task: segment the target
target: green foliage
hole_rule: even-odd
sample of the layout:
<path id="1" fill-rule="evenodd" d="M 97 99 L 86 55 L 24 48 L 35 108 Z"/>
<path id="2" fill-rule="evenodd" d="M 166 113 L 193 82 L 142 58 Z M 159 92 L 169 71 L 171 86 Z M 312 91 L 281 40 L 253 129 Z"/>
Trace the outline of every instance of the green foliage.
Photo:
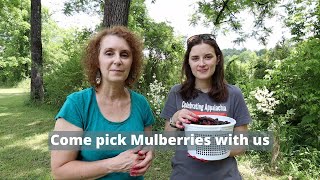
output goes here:
<path id="1" fill-rule="evenodd" d="M 153 82 L 152 77 L 154 73 L 160 79 L 157 79 L 165 84 L 167 88 L 178 82 L 178 78 L 174 74 L 176 70 L 180 70 L 179 64 L 180 66 L 179 60 L 182 60 L 183 48 L 184 48 L 182 38 L 176 37 L 174 36 L 174 32 L 172 27 L 163 22 L 161 23 L 156 23 L 149 17 L 144 0 L 131 1 L 128 27 L 139 34 L 144 40 L 145 50 L 147 53 L 145 63 L 145 70 L 143 78 L 143 82 L 144 84 L 137 87 L 142 93 L 146 95 L 146 89 L 148 89 L 148 85 Z M 104 1 L 96 1 L 74 0 L 70 0 L 65 3 L 65 8 L 67 14 L 76 12 L 97 13 L 95 10 L 98 6 L 103 7 L 104 5 Z M 94 6 L 95 8 L 89 8 Z"/>
<path id="2" fill-rule="evenodd" d="M 279 161 L 279 167 L 285 172 L 289 173 L 294 177 L 297 179 L 317 179 L 320 175 L 319 168 L 318 166 L 320 162 L 320 152 L 318 149 L 306 147 L 298 147 L 300 148 L 291 149 L 291 152 L 289 152 L 284 156 L 282 161 Z"/>
<path id="3" fill-rule="evenodd" d="M 316 83 L 320 76 L 319 71 L 320 66 L 319 39 L 310 39 L 299 44 L 294 47 L 290 47 L 285 45 L 281 46 L 280 45 L 264 55 L 265 60 L 264 66 L 254 66 L 256 73 L 259 68 L 265 69 L 265 75 L 262 80 L 260 75 L 255 77 L 254 82 L 258 80 L 263 83 L 257 87 L 265 86 L 266 94 L 260 97 L 258 91 L 253 91 L 247 100 L 254 120 L 252 127 L 257 130 L 272 130 L 275 134 L 276 144 L 280 149 L 274 149 L 272 156 L 273 170 L 277 169 L 284 173 L 289 173 L 298 178 L 307 177 L 308 180 L 319 176 L 319 167 L 315 166 L 319 163 L 319 143 L 318 135 L 320 131 L 319 126 L 320 110 L 317 102 L 320 100 L 320 84 Z M 277 102 L 275 106 L 271 106 L 270 100 Z M 264 102 L 268 102 L 264 105 L 260 105 Z"/>
<path id="4" fill-rule="evenodd" d="M 286 26 L 290 28 L 291 29 L 291 33 L 293 36 L 293 40 L 297 41 L 301 41 L 306 38 L 308 37 L 312 37 L 319 38 L 320 36 L 320 2 L 317 0 L 307 0 L 303 1 L 299 0 L 292 0 L 294 1 L 289 1 L 289 2 L 286 6 L 285 5 L 288 16 L 284 17 Z"/>
<path id="5" fill-rule="evenodd" d="M 129 18 L 129 28 L 138 33 L 143 37 L 145 50 L 144 71 L 142 76 L 135 88 L 139 92 L 143 94 L 149 101 L 157 120 L 153 128 L 155 130 L 163 130 L 164 126 L 164 120 L 159 117 L 159 114 L 163 107 L 165 99 L 170 88 L 179 82 L 180 77 L 175 74 L 180 71 L 184 49 L 182 38 L 174 36 L 174 29 L 165 22 L 157 23 L 155 22 L 149 17 L 144 0 L 137 0 L 131 2 Z"/>
<path id="6" fill-rule="evenodd" d="M 192 24 L 196 24 L 200 21 L 209 26 L 212 27 L 214 32 L 221 31 L 225 32 L 232 31 L 239 33 L 240 37 L 234 41 L 238 43 L 245 41 L 246 37 L 254 37 L 260 40 L 264 44 L 266 44 L 267 37 L 271 34 L 271 29 L 265 25 L 265 20 L 274 16 L 275 15 L 274 10 L 275 7 L 279 2 L 275 0 L 270 0 L 250 1 L 246 0 L 232 1 L 217 0 L 205 1 L 197 1 L 197 7 L 195 12 L 192 16 L 191 20 Z M 243 32 L 242 27 L 242 23 L 243 19 L 240 18 L 241 12 L 252 14 L 255 18 L 254 22 L 254 29 L 249 33 Z"/>
<path id="7" fill-rule="evenodd" d="M 180 70 L 180 66 L 184 50 L 183 41 L 181 37 L 175 37 L 173 28 L 164 22 L 156 23 L 148 16 L 146 7 L 143 0 L 132 1 L 130 8 L 129 24 L 129 28 L 137 32 L 142 36 L 144 40 L 144 44 L 146 53 L 143 79 L 137 88 L 144 94 L 146 95 L 149 85 L 149 84 L 153 82 L 152 76 L 155 74 L 158 80 L 168 89 L 175 84 L 179 82 L 179 77 L 176 76 L 175 73 Z"/>
<path id="8" fill-rule="evenodd" d="M 98 14 L 102 15 L 103 10 L 103 6 L 104 2 L 100 0 L 69 0 L 65 2 L 64 7 L 64 14 L 69 15 L 76 13 L 84 12 L 88 14 L 94 14 L 98 13 Z"/>
<path id="9" fill-rule="evenodd" d="M 277 110 L 278 113 L 282 113 L 288 109 L 296 109 L 296 114 L 294 118 L 290 123 L 294 126 L 303 127 L 304 131 L 299 132 L 304 135 L 296 137 L 297 142 L 310 146 L 315 147 L 318 141 L 317 137 L 320 130 L 318 124 L 320 116 L 320 107 L 317 105 L 320 100 L 320 84 L 316 83 L 320 77 L 319 68 L 320 70 L 320 45 L 320 41 L 317 39 L 311 39 L 298 45 L 291 53 L 289 57 L 277 64 L 278 68 L 270 72 L 272 79 L 270 85 L 276 92 L 277 98 L 282 102 Z"/>
<path id="10" fill-rule="evenodd" d="M 226 48 L 228 49 L 223 49 L 222 52 L 224 56 L 225 63 L 227 63 L 229 58 L 227 57 L 230 57 L 234 55 L 238 55 L 247 50 L 248 49 L 244 49 L 246 48 L 240 50 L 232 48 L 233 49 L 229 48 Z"/>
<path id="11" fill-rule="evenodd" d="M 161 120 L 159 117 L 160 114 L 164 106 L 165 100 L 166 100 L 166 96 L 168 92 L 166 88 L 163 83 L 158 81 L 156 75 L 154 74 L 152 78 L 153 78 L 154 81 L 149 84 L 149 88 L 146 91 L 146 96 L 154 113 L 155 113 L 156 122 L 155 123 L 153 126 L 153 131 L 159 131 L 164 130 L 165 122 L 165 120 Z M 140 79 L 140 83 L 142 80 L 143 79 Z"/>
<path id="12" fill-rule="evenodd" d="M 320 70 L 320 41 L 316 38 L 311 38 L 294 46 L 286 42 L 279 43 L 275 48 L 265 51 L 256 58 L 249 58 L 249 51 L 242 54 L 247 60 L 240 60 L 241 54 L 230 56 L 226 57 L 230 60 L 226 63 L 226 76 L 228 81 L 239 86 L 242 90 L 246 98 L 253 121 L 251 125 L 251 129 L 263 131 L 273 131 L 275 140 L 274 148 L 272 153 L 255 153 L 260 158 L 254 163 L 266 166 L 265 170 L 277 173 L 289 174 L 295 178 L 310 179 L 314 179 L 319 176 L 319 142 L 319 135 L 320 129 L 319 125 L 320 113 L 318 102 L 320 102 L 320 84 L 316 82 L 320 79 L 319 68 Z"/>
<path id="13" fill-rule="evenodd" d="M 236 84 L 239 80 L 240 77 L 237 75 L 240 75 L 240 71 L 241 71 L 239 66 L 236 60 L 238 59 L 235 57 L 232 58 L 234 59 L 229 60 L 227 64 L 226 65 L 225 79 L 226 79 L 228 83 L 232 84 Z"/>
<path id="14" fill-rule="evenodd" d="M 30 55 L 30 44 L 29 40 L 30 28 L 30 1 L 0 1 L 0 5 L 3 9 L 0 13 L 0 17 L 6 21 L 0 21 L 0 70 L 0 82 L 10 86 L 15 85 L 24 78 L 30 77 L 31 62 Z M 42 35 L 43 47 L 44 69 L 44 73 L 50 73 L 54 68 L 55 63 L 59 64 L 66 61 L 67 55 L 63 53 L 63 39 L 71 35 L 59 28 L 53 20 L 51 20 L 47 8 L 42 8 Z"/>
<path id="15" fill-rule="evenodd" d="M 240 53 L 236 53 L 236 55 L 228 56 L 224 58 L 227 59 L 225 66 L 226 68 L 225 73 L 225 77 L 228 83 L 233 84 L 245 84 L 241 82 L 245 82 L 249 79 L 252 79 L 253 73 L 252 74 L 254 63 L 256 63 L 258 59 L 258 58 L 255 52 L 244 50 L 245 51 L 240 51 Z"/>
<path id="16" fill-rule="evenodd" d="M 30 22 L 30 2 L 25 0 L 18 1 L 16 0 L 12 1 L 0 0 L 0 9 L 1 7 L 0 17 L 0 35 L 0 82 L 9 85 L 13 85 L 29 75 L 31 62 L 30 57 L 29 39 L 30 27 L 29 20 Z"/>
<path id="17" fill-rule="evenodd" d="M 291 30 L 292 40 L 297 41 L 301 41 L 309 37 L 320 38 L 320 2 L 317 0 L 307 0 L 303 1 L 299 0 L 288 1 L 264 0 L 255 1 L 241 0 L 237 1 L 211 0 L 210 1 L 198 0 L 195 13 L 191 16 L 191 24 L 197 24 L 202 21 L 206 25 L 212 28 L 215 33 L 219 31 L 225 34 L 231 31 L 238 33 L 239 37 L 233 41 L 236 43 L 240 43 L 245 41 L 249 37 L 253 37 L 260 41 L 262 44 L 266 44 L 272 32 L 272 26 L 265 23 L 266 20 L 275 17 L 279 19 Z M 242 29 L 244 19 L 240 19 L 244 13 L 245 15 L 249 14 L 254 16 L 253 30 L 245 33 Z"/>
<path id="18" fill-rule="evenodd" d="M 47 103 L 59 107 L 62 105 L 65 100 L 66 97 L 73 92 L 81 90 L 82 88 L 84 77 L 84 72 L 80 69 L 82 69 L 81 64 L 79 60 L 79 55 L 75 54 L 71 55 L 70 59 L 66 62 L 62 64 L 62 67 L 56 69 L 53 73 L 46 75 L 44 80 L 45 90 L 45 98 Z"/>
<path id="19" fill-rule="evenodd" d="M 254 71 L 255 69 L 253 76 L 255 77 L 253 78 L 259 79 L 263 79 L 265 76 L 267 72 L 266 71 L 268 68 L 268 64 L 266 60 L 264 59 L 262 59 L 258 61 L 254 64 Z"/>
<path id="20" fill-rule="evenodd" d="M 82 55 L 84 48 L 83 46 L 89 35 L 87 31 L 79 32 L 74 34 L 73 39 L 64 39 L 63 43 L 64 51 L 68 56 L 69 59 L 66 61 L 61 63 L 61 65 L 55 64 L 54 69 L 51 73 L 47 73 L 44 78 L 45 96 L 46 102 L 57 107 L 61 106 L 65 100 L 66 96 L 73 92 L 78 91 L 88 86 L 85 80 L 85 74 L 81 65 Z"/>
<path id="21" fill-rule="evenodd" d="M 182 55 L 183 49 L 182 40 L 174 37 L 172 28 L 164 23 L 158 23 L 150 22 L 146 28 L 149 30 L 145 32 L 145 48 L 147 52 L 143 77 L 144 81 L 139 86 L 143 93 L 151 83 L 155 80 L 152 79 L 153 74 L 155 74 L 159 81 L 168 89 L 175 84 L 179 82 L 180 77 L 175 75 L 175 73 L 180 71 L 181 66 L 182 62 Z"/>
<path id="22" fill-rule="evenodd" d="M 90 34 L 92 34 L 92 31 L 86 29 L 79 31 L 72 29 L 63 29 L 59 28 L 55 22 L 51 19 L 49 15 L 45 12 L 43 16 L 44 23 L 43 21 L 42 37 L 43 42 L 44 74 L 45 102 L 48 104 L 54 105 L 56 108 L 60 107 L 65 100 L 66 96 L 75 91 L 82 89 L 85 85 L 85 77 L 81 63 L 82 54 L 84 47 L 83 47 Z"/>
<path id="23" fill-rule="evenodd" d="M 44 74 L 49 74 L 53 72 L 55 70 L 56 66 L 61 66 L 61 64 L 67 61 L 69 55 L 69 51 L 66 51 L 66 45 L 65 41 L 71 41 L 72 38 L 69 38 L 74 36 L 75 30 L 73 29 L 66 30 L 62 29 L 51 19 L 50 20 L 50 16 L 46 16 L 47 13 L 44 13 L 43 16 L 42 32 L 43 52 L 43 70 Z M 67 48 L 70 48 L 70 44 L 69 47 Z"/>

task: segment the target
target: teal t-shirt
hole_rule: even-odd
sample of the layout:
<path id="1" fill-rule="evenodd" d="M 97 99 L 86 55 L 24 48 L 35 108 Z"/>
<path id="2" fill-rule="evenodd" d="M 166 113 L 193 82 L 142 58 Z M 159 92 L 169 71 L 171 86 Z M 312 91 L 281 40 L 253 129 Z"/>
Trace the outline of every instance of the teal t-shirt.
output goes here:
<path id="1" fill-rule="evenodd" d="M 83 129 L 83 131 L 94 132 L 108 132 L 131 131 L 144 131 L 144 128 L 149 126 L 153 124 L 155 120 L 151 109 L 145 97 L 142 95 L 130 90 L 131 106 L 130 114 L 128 118 L 122 122 L 112 122 L 105 118 L 100 111 L 96 100 L 96 96 L 95 89 L 92 87 L 71 94 L 67 98 L 64 104 L 54 119 L 62 118 L 74 125 L 78 127 Z M 78 159 L 84 161 L 95 161 L 114 157 L 118 155 L 122 151 L 118 150 L 80 150 L 79 153 Z M 119 179 L 123 180 L 130 179 L 143 179 L 143 176 L 136 177 L 132 177 L 127 173 L 112 173 L 100 179 Z"/>

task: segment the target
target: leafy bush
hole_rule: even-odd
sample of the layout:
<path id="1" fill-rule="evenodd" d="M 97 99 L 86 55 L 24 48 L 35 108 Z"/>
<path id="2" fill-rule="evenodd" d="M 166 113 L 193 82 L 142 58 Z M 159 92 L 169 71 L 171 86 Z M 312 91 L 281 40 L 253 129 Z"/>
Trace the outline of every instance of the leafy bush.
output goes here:
<path id="1" fill-rule="evenodd" d="M 164 106 L 164 101 L 165 103 L 167 93 L 168 91 L 165 86 L 163 86 L 162 82 L 160 82 L 156 79 L 156 75 L 154 73 L 153 77 L 154 81 L 151 83 L 150 83 L 148 91 L 146 95 L 147 98 L 150 104 L 152 109 L 155 114 L 156 121 L 154 125 L 153 126 L 153 130 L 155 131 L 159 131 L 164 130 L 165 122 L 165 120 L 160 118 L 159 116 Z"/>
<path id="2" fill-rule="evenodd" d="M 68 38 L 64 39 L 64 54 L 68 55 L 68 59 L 64 62 L 60 62 L 53 64 L 47 67 L 52 67 L 51 71 L 44 76 L 45 98 L 46 103 L 59 107 L 62 105 L 66 97 L 73 92 L 78 91 L 84 88 L 89 86 L 85 79 L 85 74 L 81 62 L 84 48 L 83 45 L 91 32 L 85 30 L 81 32 L 75 32 L 73 37 L 68 39 Z"/>
<path id="3" fill-rule="evenodd" d="M 62 105 L 65 100 L 65 99 L 70 93 L 81 90 L 83 87 L 84 77 L 85 79 L 84 73 L 81 66 L 80 57 L 78 54 L 74 54 L 74 55 L 70 57 L 69 61 L 65 62 L 62 66 L 56 69 L 53 73 L 49 74 L 44 77 L 45 95 L 46 99 L 46 103 L 59 107 Z"/>
<path id="4" fill-rule="evenodd" d="M 320 68 L 320 41 L 317 39 L 310 39 L 291 48 L 290 52 L 287 57 L 279 60 L 274 59 L 273 68 L 268 70 L 266 76 L 262 81 L 264 85 L 264 91 L 256 91 L 252 93 L 249 101 L 254 119 L 253 128 L 257 130 L 273 130 L 275 137 L 275 141 L 274 148 L 269 160 L 272 166 L 271 170 L 276 170 L 286 174 L 289 174 L 295 178 L 311 179 L 319 176 L 319 155 L 320 153 L 318 140 L 319 128 L 320 108 L 317 102 L 320 102 L 320 84 L 316 83 L 320 76 L 319 70 Z M 258 96 L 264 93 L 265 97 Z"/>
<path id="5" fill-rule="evenodd" d="M 296 144 L 304 144 L 309 146 L 316 147 L 318 140 L 319 128 L 320 108 L 318 103 L 320 102 L 320 83 L 318 83 L 320 76 L 320 39 L 312 39 L 302 43 L 292 50 L 291 54 L 284 60 L 276 64 L 276 68 L 274 70 L 270 70 L 270 75 L 272 79 L 269 86 L 276 92 L 276 98 L 280 100 L 280 103 L 278 107 L 275 111 L 278 113 L 283 114 L 289 109 L 295 109 L 295 117 L 289 122 L 291 126 L 295 126 L 304 129 L 295 136 Z"/>
<path id="6" fill-rule="evenodd" d="M 257 61 L 245 61 L 241 62 L 237 60 L 238 56 L 232 56 L 226 68 L 226 77 L 230 79 L 232 83 L 236 84 L 242 89 L 249 107 L 250 112 L 253 118 L 253 122 L 250 126 L 252 130 L 269 131 L 274 131 L 274 147 L 272 152 L 254 152 L 249 155 L 256 158 L 254 164 L 265 164 L 261 168 L 268 171 L 279 174 L 286 174 L 298 179 L 316 179 L 319 175 L 320 170 L 318 166 L 320 162 L 319 153 L 319 131 L 320 107 L 318 102 L 320 102 L 320 84 L 318 83 L 320 76 L 320 39 L 310 39 L 293 46 L 286 44 L 279 45 L 261 55 Z"/>

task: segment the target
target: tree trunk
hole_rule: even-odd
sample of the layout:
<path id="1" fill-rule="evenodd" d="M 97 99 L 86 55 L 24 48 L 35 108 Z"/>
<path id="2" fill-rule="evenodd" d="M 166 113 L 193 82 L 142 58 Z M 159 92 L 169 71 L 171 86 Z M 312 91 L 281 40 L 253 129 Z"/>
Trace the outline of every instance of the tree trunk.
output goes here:
<path id="1" fill-rule="evenodd" d="M 272 151 L 271 165 L 274 170 L 276 167 L 277 162 L 280 151 L 280 136 L 279 138 L 280 134 L 280 129 L 277 128 L 275 132 L 277 133 L 274 135 L 274 139 Z"/>
<path id="2" fill-rule="evenodd" d="M 103 23 L 104 27 L 109 27 L 117 25 L 127 26 L 128 24 L 129 9 L 131 0 L 105 0 L 104 13 Z"/>
<path id="3" fill-rule="evenodd" d="M 43 80 L 42 75 L 43 75 L 42 71 L 43 67 L 42 52 L 41 31 L 41 0 L 31 0 L 31 57 L 32 61 L 31 72 L 31 100 L 33 101 L 42 102 L 44 98 Z"/>

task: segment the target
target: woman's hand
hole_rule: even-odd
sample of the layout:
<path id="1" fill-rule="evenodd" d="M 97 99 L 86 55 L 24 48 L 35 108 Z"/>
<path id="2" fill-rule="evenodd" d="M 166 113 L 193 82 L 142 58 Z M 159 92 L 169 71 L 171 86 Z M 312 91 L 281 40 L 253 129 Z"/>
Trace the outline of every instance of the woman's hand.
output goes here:
<path id="1" fill-rule="evenodd" d="M 133 176 L 141 176 L 145 174 L 145 173 L 148 169 L 151 166 L 154 155 L 154 151 L 153 150 L 149 150 L 143 149 L 138 152 L 138 154 L 141 158 L 144 157 L 144 159 L 133 166 L 131 170 L 130 171 L 130 175 Z"/>
<path id="2" fill-rule="evenodd" d="M 174 117 L 172 117 L 174 122 L 175 122 L 176 127 L 180 129 L 184 129 L 184 127 L 182 123 L 190 124 L 192 122 L 190 121 L 197 122 L 199 118 L 199 116 L 198 116 L 191 111 L 186 109 L 182 109 L 178 111 L 172 116 Z"/>
<path id="3" fill-rule="evenodd" d="M 231 150 L 230 153 L 229 157 L 232 157 L 243 154 L 246 150 L 246 147 L 244 146 L 238 146 L 238 148 L 236 149 Z M 234 128 L 234 133 L 247 133 L 248 131 L 248 125 L 246 124 L 244 125 L 242 125 Z"/>
<path id="4" fill-rule="evenodd" d="M 129 149 L 119 154 L 119 155 L 113 158 L 117 159 L 113 162 L 115 162 L 114 167 L 116 172 L 128 172 L 132 169 L 133 165 L 139 162 L 143 159 L 145 159 L 145 157 L 138 154 L 139 150 L 140 149 Z"/>

